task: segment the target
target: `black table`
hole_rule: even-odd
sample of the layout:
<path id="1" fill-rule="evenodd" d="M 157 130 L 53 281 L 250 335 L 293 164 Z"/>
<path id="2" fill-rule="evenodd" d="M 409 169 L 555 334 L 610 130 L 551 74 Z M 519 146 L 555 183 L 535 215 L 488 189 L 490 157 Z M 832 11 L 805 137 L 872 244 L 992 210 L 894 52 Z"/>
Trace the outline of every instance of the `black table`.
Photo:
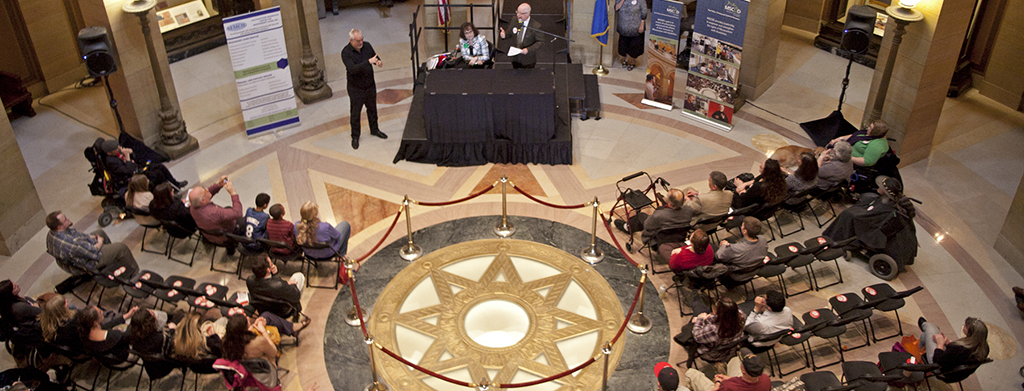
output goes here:
<path id="1" fill-rule="evenodd" d="M 430 71 L 425 80 L 423 116 L 427 138 L 434 143 L 487 143 L 498 140 L 507 140 L 513 143 L 545 143 L 554 137 L 556 124 L 554 86 L 554 77 L 551 69 L 446 69 Z"/>

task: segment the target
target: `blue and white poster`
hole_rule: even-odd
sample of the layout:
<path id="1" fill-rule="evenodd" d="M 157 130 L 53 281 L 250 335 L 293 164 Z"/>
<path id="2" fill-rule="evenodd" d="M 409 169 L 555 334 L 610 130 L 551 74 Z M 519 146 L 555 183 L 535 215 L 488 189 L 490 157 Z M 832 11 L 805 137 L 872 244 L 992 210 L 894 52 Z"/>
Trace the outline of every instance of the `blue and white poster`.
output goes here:
<path id="1" fill-rule="evenodd" d="M 648 55 L 647 71 L 645 83 L 645 94 L 642 103 L 668 110 L 672 110 L 672 106 L 681 18 L 685 5 L 681 2 L 666 0 L 653 0 L 651 11 L 650 31 L 646 44 L 646 51 Z"/>
<path id="2" fill-rule="evenodd" d="M 727 129 L 731 129 L 734 106 L 738 84 L 739 69 L 742 62 L 742 47 L 749 1 L 745 0 L 699 0 L 696 15 L 687 75 L 686 88 L 682 113 L 723 126 Z"/>
<path id="3" fill-rule="evenodd" d="M 297 106 L 289 66 L 280 8 L 273 7 L 223 19 L 223 26 L 226 36 L 247 135 L 251 137 L 264 132 L 297 125 L 299 121 Z"/>

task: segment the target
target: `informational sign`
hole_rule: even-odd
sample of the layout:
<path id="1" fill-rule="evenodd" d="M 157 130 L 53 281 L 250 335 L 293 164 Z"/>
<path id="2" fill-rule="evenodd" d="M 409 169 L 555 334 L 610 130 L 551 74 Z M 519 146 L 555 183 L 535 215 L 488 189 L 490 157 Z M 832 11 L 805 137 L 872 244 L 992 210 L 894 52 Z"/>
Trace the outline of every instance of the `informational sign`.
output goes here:
<path id="1" fill-rule="evenodd" d="M 668 110 L 672 110 L 672 103 L 681 17 L 685 5 L 681 2 L 666 0 L 654 0 L 652 6 L 652 14 L 650 26 L 650 31 L 646 44 L 646 51 L 648 55 L 648 62 L 645 83 L 645 94 L 642 103 Z"/>
<path id="2" fill-rule="evenodd" d="M 298 110 L 288 63 L 285 38 L 283 31 L 282 19 L 279 6 L 223 19 L 223 23 L 240 101 L 247 135 L 251 137 L 260 133 L 299 124 Z"/>
<path id="3" fill-rule="evenodd" d="M 682 113 L 720 125 L 727 129 L 731 129 L 733 118 L 733 111 L 738 84 L 739 68 L 742 61 L 742 48 L 749 1 L 745 0 L 699 0 L 696 14 L 686 84 L 686 91 Z"/>
<path id="4" fill-rule="evenodd" d="M 211 16 L 201 0 L 196 0 L 173 7 L 157 11 L 156 14 L 161 33 L 173 30 L 203 20 L 207 19 Z"/>

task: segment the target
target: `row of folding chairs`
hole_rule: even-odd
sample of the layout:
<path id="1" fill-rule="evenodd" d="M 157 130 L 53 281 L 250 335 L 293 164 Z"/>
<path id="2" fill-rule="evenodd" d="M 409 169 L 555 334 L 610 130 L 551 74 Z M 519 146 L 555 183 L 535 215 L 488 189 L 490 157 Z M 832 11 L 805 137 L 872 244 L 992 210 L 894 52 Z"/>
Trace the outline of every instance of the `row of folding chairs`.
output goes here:
<path id="1" fill-rule="evenodd" d="M 868 391 L 885 391 L 892 385 L 898 387 L 915 386 L 923 381 L 931 391 L 929 379 L 933 377 L 947 384 L 957 383 L 961 391 L 963 390 L 962 381 L 971 375 L 982 365 L 992 361 L 990 358 L 982 362 L 968 363 L 943 371 L 939 365 L 919 363 L 908 352 L 883 352 L 878 354 L 878 363 L 863 361 L 849 361 L 842 364 L 842 382 L 833 372 L 827 371 L 812 372 L 800 376 L 800 380 L 804 383 L 806 391 L 845 391 L 849 390 Z"/>

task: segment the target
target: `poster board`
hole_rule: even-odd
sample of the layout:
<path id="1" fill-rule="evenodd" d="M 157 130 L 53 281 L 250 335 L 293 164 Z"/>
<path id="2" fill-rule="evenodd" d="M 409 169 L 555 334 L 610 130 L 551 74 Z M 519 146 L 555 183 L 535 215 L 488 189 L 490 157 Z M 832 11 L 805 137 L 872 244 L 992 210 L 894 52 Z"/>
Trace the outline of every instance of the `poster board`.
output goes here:
<path id="1" fill-rule="evenodd" d="M 209 12 L 201 0 L 196 0 L 187 3 L 165 9 L 157 10 L 156 14 L 161 34 L 169 31 L 210 18 Z"/>
<path id="2" fill-rule="evenodd" d="M 653 0 L 651 13 L 650 32 L 645 43 L 648 56 L 644 98 L 641 103 L 671 111 L 673 107 L 673 93 L 675 80 L 681 16 L 685 6 L 682 2 L 667 0 Z"/>
<path id="3" fill-rule="evenodd" d="M 269 131 L 298 125 L 300 121 L 288 61 L 280 7 L 274 7 L 224 19 L 223 23 L 240 101 L 246 133 L 250 137 Z"/>
<path id="4" fill-rule="evenodd" d="M 718 125 L 727 131 L 731 130 L 734 111 L 734 104 L 737 97 L 739 70 L 742 63 L 742 50 L 749 0 L 699 0 L 696 16 L 687 75 L 682 114 Z"/>

